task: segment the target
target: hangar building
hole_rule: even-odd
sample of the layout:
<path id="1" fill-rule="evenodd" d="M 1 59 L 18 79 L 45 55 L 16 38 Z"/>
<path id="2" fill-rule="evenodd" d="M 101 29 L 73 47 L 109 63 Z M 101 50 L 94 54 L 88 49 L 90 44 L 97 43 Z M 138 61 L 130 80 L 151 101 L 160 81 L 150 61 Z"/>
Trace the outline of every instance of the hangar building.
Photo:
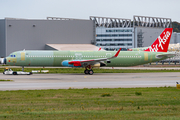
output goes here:
<path id="1" fill-rule="evenodd" d="M 91 41 L 95 39 L 95 35 L 93 27 L 94 26 L 94 22 L 90 20 L 76 19 L 72 19 L 68 20 L 68 19 L 55 20 L 50 18 L 46 20 L 21 19 L 16 19 L 7 18 L 0 20 L 0 57 L 4 57 L 15 51 L 24 50 L 22 49 L 31 50 L 44 50 L 47 48 L 51 48 L 47 46 L 50 44 L 91 44 Z"/>
<path id="2" fill-rule="evenodd" d="M 171 19 L 169 18 L 159 18 L 155 17 L 139 16 L 134 16 L 132 22 L 130 19 L 114 18 L 102 17 L 90 16 L 90 20 L 91 20 L 95 21 L 96 29 L 96 44 L 97 46 L 101 46 L 106 50 L 116 50 L 120 48 L 122 48 L 122 50 L 126 50 L 130 48 L 143 47 L 147 47 L 151 45 L 162 32 L 165 28 L 173 27 L 172 26 Z"/>

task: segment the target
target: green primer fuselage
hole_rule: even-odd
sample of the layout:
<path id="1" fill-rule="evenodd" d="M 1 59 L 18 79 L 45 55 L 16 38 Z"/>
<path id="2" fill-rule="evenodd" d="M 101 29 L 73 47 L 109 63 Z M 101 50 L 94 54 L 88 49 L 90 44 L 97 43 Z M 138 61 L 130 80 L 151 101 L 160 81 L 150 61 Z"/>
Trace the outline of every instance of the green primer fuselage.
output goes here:
<path id="1" fill-rule="evenodd" d="M 70 60 L 68 61 L 76 60 L 80 61 L 81 60 L 88 60 L 104 58 L 109 58 L 115 55 L 116 53 L 116 51 L 18 51 L 12 53 L 7 57 L 6 58 L 7 61 L 6 64 L 14 66 L 62 66 L 61 62 L 62 63 L 65 60 Z M 166 57 L 159 58 L 155 56 L 158 55 L 162 55 L 167 54 L 169 53 L 159 52 L 153 52 L 135 51 L 120 51 L 118 57 L 109 60 L 112 62 L 108 63 L 105 61 L 103 62 L 107 64 L 107 67 L 113 67 L 130 66 L 134 66 L 149 63 L 158 61 L 164 59 L 168 58 Z"/>

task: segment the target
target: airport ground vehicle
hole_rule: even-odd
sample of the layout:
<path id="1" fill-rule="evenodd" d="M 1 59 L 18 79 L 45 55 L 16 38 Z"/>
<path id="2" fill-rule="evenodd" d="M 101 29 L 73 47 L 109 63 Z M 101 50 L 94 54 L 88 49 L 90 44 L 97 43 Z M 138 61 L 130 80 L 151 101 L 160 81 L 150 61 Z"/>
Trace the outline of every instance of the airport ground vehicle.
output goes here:
<path id="1" fill-rule="evenodd" d="M 4 69 L 4 70 L 3 74 L 8 75 L 31 75 L 33 73 L 31 72 L 18 71 L 14 71 L 8 68 Z"/>

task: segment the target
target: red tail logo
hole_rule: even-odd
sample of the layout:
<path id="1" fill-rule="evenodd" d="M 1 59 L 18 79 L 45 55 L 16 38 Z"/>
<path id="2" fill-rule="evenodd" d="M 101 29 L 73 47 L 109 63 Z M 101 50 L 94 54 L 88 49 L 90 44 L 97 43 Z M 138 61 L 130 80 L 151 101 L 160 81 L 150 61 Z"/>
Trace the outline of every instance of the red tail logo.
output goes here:
<path id="1" fill-rule="evenodd" d="M 166 28 L 156 40 L 148 49 L 144 50 L 144 51 L 159 52 L 167 52 L 168 48 L 172 33 L 173 28 Z"/>

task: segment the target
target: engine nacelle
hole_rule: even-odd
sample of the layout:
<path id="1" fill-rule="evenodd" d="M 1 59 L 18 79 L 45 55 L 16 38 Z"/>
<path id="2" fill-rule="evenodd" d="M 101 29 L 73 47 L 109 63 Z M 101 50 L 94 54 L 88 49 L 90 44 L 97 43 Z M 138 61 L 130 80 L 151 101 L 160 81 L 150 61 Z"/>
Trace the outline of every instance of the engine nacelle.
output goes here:
<path id="1" fill-rule="evenodd" d="M 102 67 L 107 65 L 104 63 L 98 63 L 91 66 L 94 67 Z"/>

